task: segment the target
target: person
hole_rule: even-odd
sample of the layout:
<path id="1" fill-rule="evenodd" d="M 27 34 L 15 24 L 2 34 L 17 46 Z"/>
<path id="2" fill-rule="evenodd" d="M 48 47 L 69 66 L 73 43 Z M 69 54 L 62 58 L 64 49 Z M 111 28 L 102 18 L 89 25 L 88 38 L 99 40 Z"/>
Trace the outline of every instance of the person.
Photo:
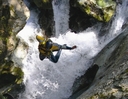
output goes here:
<path id="1" fill-rule="evenodd" d="M 44 36 L 42 36 L 36 35 L 36 38 L 39 43 L 38 48 L 39 52 L 39 56 L 40 60 L 45 60 L 43 59 L 47 58 L 51 61 L 55 63 L 57 63 L 59 59 L 62 49 L 68 50 L 72 50 L 78 47 L 75 45 L 71 47 L 67 46 L 66 44 L 62 45 L 59 44 L 54 42 L 50 39 Z M 54 52 L 57 51 L 56 55 L 53 54 L 53 52 Z"/>

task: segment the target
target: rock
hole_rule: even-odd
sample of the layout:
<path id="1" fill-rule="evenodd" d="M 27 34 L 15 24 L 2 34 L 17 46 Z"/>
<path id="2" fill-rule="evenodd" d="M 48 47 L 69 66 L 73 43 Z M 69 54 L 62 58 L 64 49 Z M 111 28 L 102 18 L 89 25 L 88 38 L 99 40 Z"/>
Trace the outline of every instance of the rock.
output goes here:
<path id="1" fill-rule="evenodd" d="M 36 5 L 38 8 L 43 9 L 52 9 L 52 0 L 33 0 L 33 1 Z"/>
<path id="2" fill-rule="evenodd" d="M 8 59 L 8 58 L 11 54 L 15 48 L 17 44 L 17 40 L 16 35 L 24 26 L 26 24 L 26 20 L 27 20 L 30 14 L 29 15 L 29 11 L 28 9 L 22 0 L 15 1 L 13 0 L 1 0 L 0 5 L 0 39 L 1 37 L 0 41 L 1 45 L 2 45 L 0 49 L 0 61 L 1 61 Z"/>
<path id="3" fill-rule="evenodd" d="M 29 17 L 30 14 L 28 9 L 26 5 L 24 4 L 23 0 L 0 0 L 0 46 L 0 79 L 1 77 L 0 84 L 0 94 L 2 94 L 6 91 L 12 90 L 12 85 L 13 87 L 18 84 L 19 86 L 23 81 L 23 76 L 24 74 L 22 70 L 12 61 L 11 56 L 16 47 L 17 47 L 18 43 L 19 40 L 16 38 L 16 34 L 25 26 L 26 22 L 26 21 Z"/>
<path id="4" fill-rule="evenodd" d="M 83 91 L 87 90 L 90 86 L 94 79 L 97 72 L 99 68 L 100 67 L 96 64 L 93 65 L 87 70 L 85 74 L 77 78 L 74 83 L 72 87 L 73 93 L 72 91 L 73 96 L 72 96 L 68 99 L 73 99 L 74 98 L 78 95 L 82 93 L 83 93 Z"/>
<path id="5" fill-rule="evenodd" d="M 39 18 L 38 22 L 40 26 L 40 27 L 42 30 L 43 32 L 44 30 L 45 35 L 48 37 L 54 36 L 55 35 L 54 31 L 54 27 L 55 23 L 54 21 L 53 10 L 49 9 L 43 9 L 40 11 Z"/>
<path id="6" fill-rule="evenodd" d="M 31 10 L 33 8 L 38 10 L 39 12 L 39 17 L 38 22 L 40 26 L 40 28 L 43 30 L 46 35 L 46 36 L 50 37 L 54 35 L 54 25 L 55 23 L 53 18 L 54 16 L 53 15 L 52 0 L 33 0 L 29 1 L 29 0 L 27 1 L 31 3 L 30 4 L 29 6 Z"/>
<path id="7" fill-rule="evenodd" d="M 91 84 L 91 86 L 87 89 L 89 90 L 83 90 L 82 93 L 73 95 L 76 97 L 70 98 L 71 99 L 121 99 L 127 99 L 128 97 L 128 66 L 127 68 L 128 62 L 127 63 L 128 55 L 127 57 L 128 49 L 128 44 L 127 46 L 128 40 L 128 34 L 127 30 L 125 31 L 112 41 L 96 56 L 94 62 L 95 63 L 99 66 L 99 69 L 95 76 L 95 78 Z"/>
<path id="8" fill-rule="evenodd" d="M 106 22 L 110 21 L 112 17 L 115 13 L 116 6 L 116 2 L 115 2 L 112 0 L 77 0 L 77 3 L 80 8 L 86 13 L 89 15 L 93 16 L 95 18 L 100 21 Z"/>
<path id="9" fill-rule="evenodd" d="M 0 80 L 1 78 L 0 83 L 0 92 L 1 94 L 5 94 L 12 93 L 13 92 L 12 96 L 17 96 L 19 93 L 20 92 L 24 89 L 22 88 L 20 88 L 21 84 L 22 86 L 23 78 L 24 74 L 21 68 L 15 66 L 13 62 L 11 60 L 10 62 L 6 62 L 1 66 L 0 67 Z M 19 90 L 16 90 L 16 88 L 18 88 L 19 87 Z"/>
<path id="10" fill-rule="evenodd" d="M 88 28 L 92 26 L 98 22 L 99 21 L 94 18 L 90 16 L 79 8 L 80 7 L 76 6 L 76 0 L 71 0 L 69 1 L 70 5 L 70 9 L 69 16 L 70 14 L 69 19 L 69 27 L 73 32 L 77 33 L 83 31 Z"/>
<path id="11" fill-rule="evenodd" d="M 12 25 L 12 31 L 13 33 L 17 33 L 23 28 L 26 23 L 26 20 L 29 18 L 30 14 L 29 10 L 28 9 L 22 0 L 16 0 L 18 1 L 10 0 L 7 2 L 9 3 L 10 15 L 9 24 Z"/>

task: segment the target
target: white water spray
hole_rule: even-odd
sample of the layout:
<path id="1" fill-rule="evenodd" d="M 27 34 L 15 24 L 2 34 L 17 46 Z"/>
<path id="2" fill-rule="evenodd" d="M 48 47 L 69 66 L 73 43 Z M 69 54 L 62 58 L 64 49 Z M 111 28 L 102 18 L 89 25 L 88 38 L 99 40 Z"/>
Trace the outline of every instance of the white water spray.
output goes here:
<path id="1" fill-rule="evenodd" d="M 53 6 L 54 12 L 53 10 L 54 14 L 55 26 L 55 32 L 56 36 L 60 36 L 58 35 L 63 34 L 67 32 L 68 29 L 69 31 L 69 23 L 68 25 L 69 21 L 69 0 L 53 0 L 52 4 Z"/>
<path id="2" fill-rule="evenodd" d="M 116 37 L 121 33 L 123 24 L 127 23 L 128 19 L 127 21 L 128 17 L 128 11 L 127 7 L 128 5 L 128 1 L 126 0 L 125 0 L 121 3 L 123 4 L 118 4 L 117 8 L 116 9 L 116 16 L 115 16 L 113 21 L 111 25 L 111 27 L 108 31 L 107 35 L 102 37 L 103 38 L 100 38 L 99 42 L 104 42 L 102 46 L 103 47 Z"/>
<path id="3" fill-rule="evenodd" d="M 47 59 L 40 61 L 38 55 L 39 53 L 37 48 L 38 44 L 38 43 L 35 38 L 35 34 L 40 33 L 42 32 L 37 24 L 36 14 L 37 15 L 34 11 L 31 12 L 32 14 L 23 30 L 17 35 L 18 37 L 22 39 L 27 43 L 28 43 L 29 47 L 28 53 L 26 57 L 22 62 L 23 66 L 23 70 L 25 74 L 24 77 L 24 82 L 26 86 L 25 92 L 21 95 L 19 99 L 61 99 L 68 98 L 72 93 L 71 88 L 76 77 L 80 76 L 88 69 L 92 62 L 92 58 L 111 40 L 115 37 L 120 34 L 121 26 L 122 28 L 123 23 L 128 16 L 127 14 L 127 17 L 122 17 L 127 13 L 122 13 L 123 11 L 123 5 L 119 7 L 118 7 L 117 11 L 118 10 L 122 9 L 122 12 L 120 12 L 116 15 L 115 20 L 113 23 L 114 28 L 112 28 L 106 37 L 98 38 L 97 34 L 99 33 L 100 27 L 100 25 L 98 29 L 93 28 L 93 27 L 86 30 L 78 34 L 69 31 L 64 34 L 60 35 L 56 38 L 51 38 L 54 42 L 59 42 L 59 44 L 66 44 L 70 46 L 75 45 L 79 46 L 78 47 L 77 49 L 69 51 L 67 50 L 63 50 L 59 60 L 57 64 L 53 63 Z M 67 13 L 65 18 L 65 12 L 62 11 L 61 14 L 62 14 L 63 20 L 60 20 L 62 16 L 56 17 L 55 15 L 55 20 L 57 20 L 56 27 L 56 31 L 62 32 L 61 29 L 63 26 L 59 25 L 61 24 L 65 26 L 62 21 L 66 20 L 65 24 L 69 24 L 67 22 L 68 17 Z M 65 9 L 66 7 L 64 6 L 69 5 L 67 1 L 66 3 L 68 4 L 60 4 L 63 5 Z M 53 12 L 59 13 L 58 9 Z M 126 3 L 127 0 L 122 1 Z M 117 28 L 118 32 L 114 30 Z M 117 22 L 121 23 L 122 24 L 117 24 Z M 124 8 L 124 11 L 128 12 Z M 33 41 L 30 40 L 32 37 Z M 65 31 L 67 27 L 68 30 L 67 26 L 64 30 Z M 104 42 L 99 42 L 102 41 Z"/>

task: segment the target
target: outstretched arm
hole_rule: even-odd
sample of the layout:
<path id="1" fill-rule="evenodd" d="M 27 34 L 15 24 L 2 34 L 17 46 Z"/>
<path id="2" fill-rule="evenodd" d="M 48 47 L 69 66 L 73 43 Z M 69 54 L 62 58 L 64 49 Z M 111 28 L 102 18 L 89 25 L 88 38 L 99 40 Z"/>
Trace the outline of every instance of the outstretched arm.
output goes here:
<path id="1" fill-rule="evenodd" d="M 54 51 L 58 51 L 59 49 L 72 50 L 76 48 L 78 47 L 75 45 L 71 47 L 67 46 L 66 44 L 62 45 L 55 43 L 53 43 L 52 46 L 51 50 Z"/>
<path id="2" fill-rule="evenodd" d="M 74 49 L 78 47 L 75 45 L 71 47 L 70 47 L 65 44 L 61 46 L 61 49 L 73 50 Z"/>

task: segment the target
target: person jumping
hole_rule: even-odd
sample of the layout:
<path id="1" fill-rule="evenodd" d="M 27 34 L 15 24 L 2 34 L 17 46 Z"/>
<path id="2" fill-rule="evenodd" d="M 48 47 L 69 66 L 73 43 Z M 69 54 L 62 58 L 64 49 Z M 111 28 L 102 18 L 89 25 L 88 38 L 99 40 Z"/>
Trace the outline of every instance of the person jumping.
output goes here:
<path id="1" fill-rule="evenodd" d="M 55 63 L 57 63 L 59 59 L 62 49 L 68 50 L 72 50 L 78 47 L 75 45 L 71 47 L 67 46 L 66 44 L 62 45 L 61 45 L 57 43 L 55 43 L 50 39 L 44 36 L 42 36 L 36 35 L 36 38 L 39 43 L 38 48 L 39 52 L 39 56 L 40 60 L 45 60 L 43 59 L 47 58 L 51 61 Z M 57 51 L 56 55 L 53 54 L 53 52 L 54 52 Z"/>

